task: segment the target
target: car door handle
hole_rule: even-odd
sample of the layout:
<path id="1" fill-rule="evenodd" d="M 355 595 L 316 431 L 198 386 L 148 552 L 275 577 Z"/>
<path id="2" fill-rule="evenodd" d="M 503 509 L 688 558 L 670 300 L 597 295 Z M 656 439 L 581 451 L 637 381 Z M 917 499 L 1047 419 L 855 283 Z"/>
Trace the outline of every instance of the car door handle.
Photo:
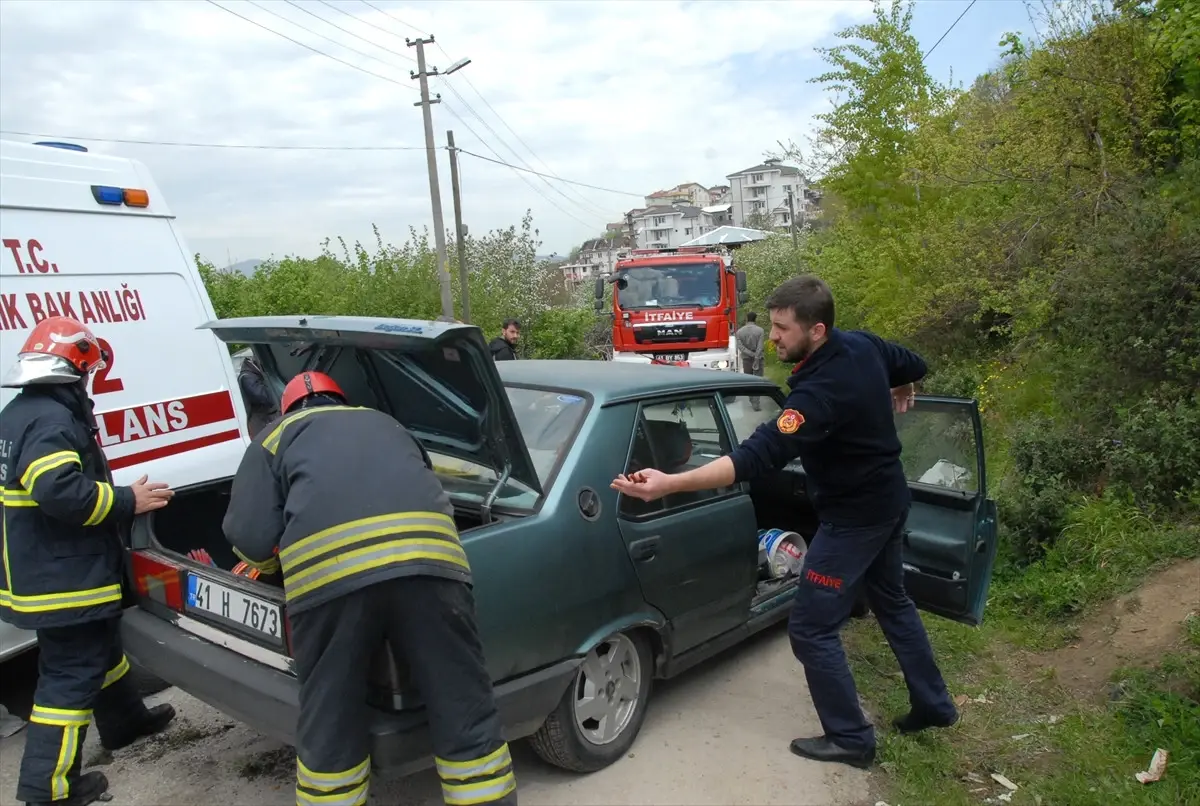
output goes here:
<path id="1" fill-rule="evenodd" d="M 629 544 L 629 552 L 631 556 L 635 561 L 646 562 L 654 559 L 657 553 L 661 536 L 654 536 L 634 541 Z"/>

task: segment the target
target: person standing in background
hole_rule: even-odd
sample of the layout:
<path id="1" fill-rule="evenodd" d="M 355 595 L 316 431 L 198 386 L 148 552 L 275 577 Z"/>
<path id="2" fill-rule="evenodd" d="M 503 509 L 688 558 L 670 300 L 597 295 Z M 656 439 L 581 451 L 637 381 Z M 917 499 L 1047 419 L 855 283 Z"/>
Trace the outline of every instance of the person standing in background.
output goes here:
<path id="1" fill-rule="evenodd" d="M 755 311 L 749 311 L 746 316 L 746 323 L 736 332 L 735 337 L 738 347 L 743 372 L 761 377 L 763 372 L 765 337 L 764 331 L 756 322 L 757 316 Z M 751 396 L 749 400 L 753 411 L 760 411 L 759 396 Z"/>
<path id="2" fill-rule="evenodd" d="M 503 322 L 501 334 L 490 342 L 489 347 L 493 359 L 497 361 L 504 360 L 517 360 L 516 346 L 519 340 L 521 331 L 521 324 L 516 318 L 509 318 Z"/>

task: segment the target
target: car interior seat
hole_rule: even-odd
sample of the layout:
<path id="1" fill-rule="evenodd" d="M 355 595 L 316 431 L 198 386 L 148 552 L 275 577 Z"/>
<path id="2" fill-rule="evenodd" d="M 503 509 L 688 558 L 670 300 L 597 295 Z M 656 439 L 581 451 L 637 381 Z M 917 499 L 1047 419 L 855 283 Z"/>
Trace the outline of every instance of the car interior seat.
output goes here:
<path id="1" fill-rule="evenodd" d="M 693 450 L 693 444 L 685 422 L 651 420 L 647 419 L 644 423 L 648 442 L 655 459 L 654 467 L 666 473 L 676 473 L 688 469 Z"/>

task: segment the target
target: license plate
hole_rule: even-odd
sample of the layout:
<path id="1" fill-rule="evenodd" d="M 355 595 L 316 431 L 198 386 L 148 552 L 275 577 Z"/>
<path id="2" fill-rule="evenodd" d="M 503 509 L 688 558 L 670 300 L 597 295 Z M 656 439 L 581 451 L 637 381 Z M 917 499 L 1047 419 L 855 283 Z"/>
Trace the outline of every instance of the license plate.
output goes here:
<path id="1" fill-rule="evenodd" d="M 278 641 L 282 640 L 282 615 L 280 606 L 265 600 L 252 596 L 204 577 L 188 573 L 187 609 L 203 612 L 248 630 Z"/>
<path id="2" fill-rule="evenodd" d="M 677 353 L 658 353 L 654 354 L 654 358 L 661 361 L 683 361 L 687 359 L 687 354 L 682 352 Z"/>

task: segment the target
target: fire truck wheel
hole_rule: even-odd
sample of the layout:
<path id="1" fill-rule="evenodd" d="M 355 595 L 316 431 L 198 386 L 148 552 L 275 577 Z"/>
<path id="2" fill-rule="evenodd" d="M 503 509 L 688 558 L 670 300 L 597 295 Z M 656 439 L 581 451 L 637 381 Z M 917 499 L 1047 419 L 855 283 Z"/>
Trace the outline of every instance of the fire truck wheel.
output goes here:
<path id="1" fill-rule="evenodd" d="M 559 704 L 529 741 L 535 752 L 546 762 L 562 768 L 580 772 L 593 772 L 608 766 L 625 755 L 635 740 L 643 724 L 653 671 L 651 648 L 645 637 L 635 631 L 616 634 L 602 641 L 587 654 L 572 683 L 565 692 Z"/>

